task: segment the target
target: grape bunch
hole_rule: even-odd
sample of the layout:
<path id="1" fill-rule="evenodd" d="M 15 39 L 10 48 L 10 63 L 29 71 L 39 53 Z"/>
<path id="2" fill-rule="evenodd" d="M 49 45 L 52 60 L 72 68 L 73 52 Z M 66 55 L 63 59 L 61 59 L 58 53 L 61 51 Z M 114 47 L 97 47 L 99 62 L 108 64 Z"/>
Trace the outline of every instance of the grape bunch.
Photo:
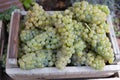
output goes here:
<path id="1" fill-rule="evenodd" d="M 22 30 L 20 34 L 20 40 L 25 43 L 30 40 L 34 38 L 35 36 L 39 34 L 39 31 L 37 29 L 25 30 L 27 29 L 23 30 Z"/>
<path id="2" fill-rule="evenodd" d="M 57 54 L 56 57 L 57 55 L 57 60 L 55 66 L 56 64 L 56 67 L 60 69 L 64 69 L 67 64 L 71 62 L 71 61 L 70 59 L 72 55 L 75 51 L 73 45 L 75 36 L 74 31 L 72 20 L 69 16 L 63 16 L 59 17 L 59 20 L 62 20 L 60 22 L 61 22 L 63 23 L 59 23 L 59 21 L 58 22 L 57 24 L 56 22 L 57 26 L 56 26 L 59 36 L 60 34 L 61 43 L 62 43 L 60 51 L 59 50 Z M 60 14 L 56 15 L 59 16 L 60 16 Z"/>
<path id="3" fill-rule="evenodd" d="M 99 70 L 103 69 L 105 65 L 105 61 L 104 60 L 101 56 L 96 54 L 95 52 L 91 51 L 90 51 L 86 53 L 84 52 L 80 52 L 83 54 L 81 55 L 80 55 L 77 53 L 72 56 L 72 64 L 75 65 L 80 66 L 84 65 L 89 66 L 95 69 Z"/>
<path id="4" fill-rule="evenodd" d="M 109 34 L 110 30 L 109 29 L 109 25 L 106 20 L 107 20 L 107 16 L 111 13 L 110 12 L 107 6 L 103 5 L 97 5 L 99 4 L 93 5 L 85 1 L 81 1 L 83 2 L 77 2 L 73 4 L 74 5 L 70 7 L 64 11 L 48 12 L 44 11 L 44 10 L 41 5 L 40 7 L 38 4 L 34 3 L 32 8 L 27 12 L 27 14 L 24 19 L 25 19 L 24 29 L 21 30 L 20 35 L 19 53 L 18 58 L 18 64 L 20 68 L 29 70 L 30 69 L 48 67 L 56 67 L 59 69 L 63 69 L 67 66 L 89 66 L 95 69 L 99 70 L 103 69 L 107 62 L 107 64 L 109 64 L 113 63 L 114 59 L 114 54 L 111 43 L 107 34 Z"/>
<path id="5" fill-rule="evenodd" d="M 107 6 L 103 7 L 105 6 L 99 7 L 95 5 L 89 4 L 88 2 L 84 1 L 81 2 L 75 2 L 71 8 L 70 9 L 74 14 L 74 18 L 78 21 L 83 21 L 89 23 L 93 23 L 98 24 L 102 23 L 106 21 L 107 14 L 109 13 L 109 10 Z"/>
<path id="6" fill-rule="evenodd" d="M 23 69 L 30 70 L 28 69 L 41 68 L 46 66 L 50 66 L 54 65 L 54 61 L 53 63 L 54 59 L 52 58 L 53 54 L 52 56 L 52 51 L 48 50 L 39 50 L 41 51 L 37 51 L 27 54 L 23 55 L 22 58 L 20 58 L 18 62 L 21 68 Z"/>
<path id="7" fill-rule="evenodd" d="M 44 27 L 51 24 L 50 22 L 50 18 L 48 14 L 44 11 L 43 7 L 38 5 L 39 4 L 33 3 L 33 5 L 32 9 L 28 11 L 26 16 L 25 18 L 26 22 L 25 23 L 26 27 L 25 25 L 26 29 L 34 29 L 35 27 L 44 29 Z"/>
<path id="8" fill-rule="evenodd" d="M 89 30 L 84 29 L 83 31 L 82 29 L 81 35 L 83 39 L 87 42 L 89 42 L 87 43 L 93 47 L 91 48 L 95 50 L 93 51 L 96 51 L 96 53 L 102 56 L 105 60 L 106 61 L 110 62 L 108 63 L 113 63 L 114 59 L 114 56 L 112 47 L 108 37 L 107 37 L 105 29 L 101 29 L 100 27 L 95 24 L 90 25 L 92 24 L 88 25 L 85 25 L 87 26 L 83 28 L 88 28 Z M 104 27 L 106 27 L 105 25 Z"/>
<path id="9" fill-rule="evenodd" d="M 37 35 L 33 38 L 30 40 L 25 43 L 27 44 L 22 44 L 22 50 L 26 53 L 28 53 L 43 49 L 53 49 L 51 50 L 59 48 L 61 44 L 60 42 L 59 44 L 60 39 L 57 35 L 55 31 L 53 29 L 52 31 L 42 32 L 42 33 Z"/>

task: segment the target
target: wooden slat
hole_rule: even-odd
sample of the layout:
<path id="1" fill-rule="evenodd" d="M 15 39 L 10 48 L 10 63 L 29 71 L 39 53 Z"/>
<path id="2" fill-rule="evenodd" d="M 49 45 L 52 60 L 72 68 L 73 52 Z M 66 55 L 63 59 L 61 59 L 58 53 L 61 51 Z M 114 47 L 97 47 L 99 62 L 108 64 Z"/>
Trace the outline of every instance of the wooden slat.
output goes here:
<path id="1" fill-rule="evenodd" d="M 120 78 L 101 78 L 99 79 L 86 79 L 89 80 L 120 80 Z"/>
<path id="2" fill-rule="evenodd" d="M 12 4 L 16 4 L 19 3 L 18 0 L 12 0 L 14 1 L 9 1 L 5 3 L 0 4 L 0 7 L 3 8 L 7 6 L 12 6 Z"/>
<path id="3" fill-rule="evenodd" d="M 14 59 L 15 60 L 17 60 L 18 46 L 18 33 L 19 29 L 20 15 L 19 10 L 16 10 L 16 11 L 12 13 L 12 15 L 10 24 L 10 28 L 9 37 L 8 46 L 7 55 L 8 53 L 7 58 L 10 58 L 8 59 L 13 60 L 11 61 L 12 63 Z M 13 63 L 10 65 L 15 64 Z M 15 65 L 17 65 L 16 62 Z M 9 62 L 9 61 L 8 60 L 8 62 Z"/>
<path id="4" fill-rule="evenodd" d="M 13 4 L 10 6 L 11 5 L 6 6 L 1 9 L 0 8 L 0 12 L 2 12 L 8 10 L 12 5 L 13 7 L 13 5 L 22 10 L 24 10 L 22 4 L 16 3 L 18 4 Z"/>
<path id="5" fill-rule="evenodd" d="M 5 3 L 6 2 L 10 0 L 0 0 L 0 4 Z"/>
<path id="6" fill-rule="evenodd" d="M 23 9 L 22 3 L 18 0 L 9 0 L 5 2 L 1 2 L 0 7 L 0 12 L 2 12 L 8 9 L 12 6 L 15 6 L 20 9 Z"/>
<path id="7" fill-rule="evenodd" d="M 2 56 L 4 44 L 4 29 L 2 21 L 0 21 L 0 61 L 2 58 Z"/>
<path id="8" fill-rule="evenodd" d="M 115 60 L 114 63 L 116 63 L 120 62 L 120 53 L 118 44 L 116 38 L 115 33 L 113 27 L 112 20 L 111 16 L 109 16 L 107 22 L 108 20 L 108 22 L 110 25 L 110 34 L 109 32 L 110 36 L 110 39 L 112 43 L 113 48 L 115 56 Z"/>
<path id="9" fill-rule="evenodd" d="M 2 25 L 2 21 L 0 19 L 0 40 L 1 38 L 1 33 Z"/>
<path id="10" fill-rule="evenodd" d="M 28 70 L 22 70 L 19 68 L 7 68 L 6 70 L 7 74 L 8 74 L 13 78 L 16 80 L 21 80 L 19 79 L 24 80 L 24 79 L 27 80 L 32 80 L 36 79 L 34 80 L 41 79 L 52 79 L 67 78 L 81 78 L 92 77 L 90 78 L 95 77 L 107 77 L 111 75 L 112 75 L 119 70 L 120 70 L 120 65 L 108 65 L 102 70 L 95 70 L 91 68 L 86 66 L 78 67 L 67 67 L 63 70 L 59 70 L 59 69 L 53 67 L 45 68 L 38 69 Z"/>
<path id="11" fill-rule="evenodd" d="M 11 19 L 10 26 L 9 40 L 9 41 L 8 45 L 9 43 L 8 47 L 12 48 L 10 49 L 8 49 L 9 54 L 9 58 L 18 58 L 16 56 L 18 45 L 17 46 L 18 42 L 18 33 L 19 27 L 20 17 L 20 13 L 17 11 L 16 11 L 11 15 L 13 15 Z"/>
<path id="12" fill-rule="evenodd" d="M 2 39 L 1 38 L 2 34 L 1 36 L 2 30 L 2 21 L 0 19 L 0 61 L 2 57 L 2 45 L 1 47 L 2 44 Z"/>

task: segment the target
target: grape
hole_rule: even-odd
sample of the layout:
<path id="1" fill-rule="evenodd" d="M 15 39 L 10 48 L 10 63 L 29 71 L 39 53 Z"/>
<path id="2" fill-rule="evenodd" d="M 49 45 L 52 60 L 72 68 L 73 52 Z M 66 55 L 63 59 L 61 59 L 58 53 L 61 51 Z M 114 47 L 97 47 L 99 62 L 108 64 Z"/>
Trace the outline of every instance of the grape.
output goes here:
<path id="1" fill-rule="evenodd" d="M 104 5 L 96 5 L 97 7 L 107 15 L 111 14 L 110 13 L 110 11 L 108 7 L 109 6 Z"/>
<path id="2" fill-rule="evenodd" d="M 30 40 L 25 43 L 27 44 L 23 46 L 23 51 L 24 49 L 25 53 L 27 53 L 38 50 L 43 49 L 45 47 L 47 49 L 56 49 L 60 47 L 61 45 L 61 43 L 59 43 L 60 39 L 57 35 L 56 31 L 57 30 L 53 29 L 48 28 L 48 30 L 46 27 L 47 31 L 40 33 Z"/>
<path id="3" fill-rule="evenodd" d="M 47 41 L 46 43 L 47 37 L 48 39 L 48 34 L 45 32 L 42 33 L 36 36 L 31 40 L 27 42 L 27 46 L 33 50 L 34 51 L 36 51 L 42 49 L 44 45 L 48 43 Z"/>
<path id="4" fill-rule="evenodd" d="M 39 50 L 41 51 L 37 51 L 27 54 L 23 55 L 22 58 L 20 58 L 18 62 L 20 66 L 20 68 L 28 70 L 31 69 L 37 68 L 41 68 L 47 66 L 53 66 L 54 65 L 53 61 L 54 61 L 52 57 L 53 57 L 52 52 L 51 50 Z"/>
<path id="5" fill-rule="evenodd" d="M 34 38 L 35 36 L 39 34 L 39 31 L 36 29 L 32 29 L 30 30 L 22 30 L 20 34 L 20 40 L 25 43 L 30 40 Z"/>
<path id="6" fill-rule="evenodd" d="M 86 54 L 86 59 L 87 57 L 85 64 L 95 69 L 99 70 L 103 69 L 105 65 L 105 61 L 104 60 L 100 55 L 96 55 L 96 53 L 95 53 L 91 51 L 92 52 L 90 52 Z"/>
<path id="7" fill-rule="evenodd" d="M 105 62 L 103 58 L 99 55 L 98 55 L 92 51 L 91 51 L 87 53 L 81 52 L 82 54 L 80 57 L 79 54 L 74 54 L 72 57 L 72 61 L 73 65 L 78 65 L 76 66 L 84 65 L 89 66 L 95 69 L 100 70 L 104 68 L 105 64 Z"/>
<path id="8" fill-rule="evenodd" d="M 86 53 L 82 51 L 80 52 L 81 51 L 77 52 L 74 54 L 72 56 L 71 61 L 72 59 L 71 64 L 75 66 L 80 66 L 85 65 L 86 58 L 85 54 L 86 56 Z"/>
<path id="9" fill-rule="evenodd" d="M 93 47 L 91 48 L 95 50 L 97 54 L 101 55 L 104 59 L 110 63 L 113 63 L 114 59 L 113 48 L 112 50 L 111 45 L 108 46 L 107 44 L 111 44 L 107 36 L 106 37 L 106 32 L 104 28 L 102 29 L 100 29 L 100 27 L 94 24 L 90 25 L 92 24 L 89 25 L 90 27 L 89 33 L 88 33 L 84 31 L 86 29 L 82 30 L 81 34 L 83 39 L 89 43 L 87 44 L 89 44 Z M 88 35 L 88 37 L 85 37 L 85 35 Z M 106 52 L 109 51 L 111 52 Z"/>
<path id="10" fill-rule="evenodd" d="M 30 53 L 32 54 L 27 54 L 23 56 L 22 57 L 22 58 L 18 60 L 18 62 L 20 66 L 21 69 L 27 69 L 27 70 L 35 68 L 35 63 L 36 65 L 35 59 L 36 57 L 34 53 Z"/>
<path id="11" fill-rule="evenodd" d="M 28 29 L 32 29 L 36 27 L 40 28 L 41 30 L 41 28 L 44 29 L 44 26 L 51 25 L 50 17 L 49 16 L 44 10 L 42 6 L 40 6 L 36 3 L 34 3 L 32 9 L 27 12 L 25 25 L 27 26 L 24 26 Z"/>
<path id="12" fill-rule="evenodd" d="M 64 69 L 67 64 L 70 63 L 70 59 L 72 55 L 75 51 L 73 45 L 74 40 L 75 36 L 73 30 L 74 30 L 73 25 L 71 22 L 72 22 L 72 19 L 68 16 L 64 16 L 60 19 L 62 20 L 60 21 L 64 23 L 56 23 L 59 25 L 56 26 L 59 34 L 60 36 L 61 41 L 62 45 L 61 50 L 60 48 L 60 52 L 59 50 L 57 54 L 57 59 L 56 64 L 55 64 L 57 68 L 62 69 Z M 59 17 L 59 14 L 58 15 Z"/>
<path id="13" fill-rule="evenodd" d="M 43 8 L 37 4 L 33 2 L 33 7 L 29 10 L 28 11 L 26 16 L 25 17 L 25 29 L 20 31 L 20 42 L 19 47 L 18 63 L 21 69 L 30 69 L 46 67 L 51 67 L 55 66 L 59 69 L 63 69 L 67 66 L 69 65 L 82 66 L 89 66 L 95 69 L 99 70 L 103 69 L 106 63 L 110 63 L 109 64 L 113 63 L 114 59 L 114 55 L 111 43 L 107 35 L 110 31 L 109 29 L 109 25 L 106 20 L 107 20 L 107 16 L 111 13 L 110 12 L 107 6 L 103 5 L 92 5 L 85 1 L 81 1 L 83 2 L 76 2 L 70 7 L 64 11 L 56 11 L 52 14 L 47 14 L 50 12 L 45 12 Z"/>
<path id="14" fill-rule="evenodd" d="M 99 24 L 105 22 L 106 20 L 107 15 L 109 14 L 108 9 L 106 6 L 104 10 L 102 7 L 100 9 L 98 6 L 89 4 L 88 2 L 84 1 L 81 2 L 75 2 L 72 7 L 73 8 L 69 10 L 72 10 L 70 11 L 74 13 L 74 18 L 78 21 L 86 21 L 84 22 Z"/>

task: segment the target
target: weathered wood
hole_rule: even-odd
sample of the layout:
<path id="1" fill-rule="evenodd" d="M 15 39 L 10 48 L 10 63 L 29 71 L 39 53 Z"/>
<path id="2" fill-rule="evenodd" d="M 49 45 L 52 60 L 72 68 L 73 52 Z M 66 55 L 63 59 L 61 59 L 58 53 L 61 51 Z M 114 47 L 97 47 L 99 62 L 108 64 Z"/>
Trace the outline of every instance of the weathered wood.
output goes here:
<path id="1" fill-rule="evenodd" d="M 15 6 L 20 9 L 23 9 L 22 3 L 18 0 L 0 0 L 0 12 L 2 12 L 9 9 L 11 6 Z"/>
<path id="2" fill-rule="evenodd" d="M 120 80 L 120 78 L 101 78 L 99 79 L 86 79 L 89 80 Z"/>
<path id="3" fill-rule="evenodd" d="M 107 21 L 110 26 L 110 34 L 109 32 L 110 38 L 114 52 L 115 56 L 114 54 L 115 57 L 115 59 L 114 63 L 116 63 L 120 62 L 120 53 L 118 43 L 116 39 L 115 33 L 113 27 L 111 16 L 109 16 Z"/>
<path id="4" fill-rule="evenodd" d="M 1 38 L 1 34 L 2 26 L 2 21 L 0 21 L 0 61 L 1 59 L 2 53 L 1 49 L 2 50 L 1 48 L 3 47 L 1 46 L 2 44 L 1 40 L 2 42 Z"/>
<path id="5" fill-rule="evenodd" d="M 9 59 L 10 60 L 14 61 L 12 60 L 17 61 L 18 45 L 18 37 L 19 27 L 20 19 L 20 15 L 19 10 L 16 10 L 16 11 L 12 13 L 12 15 L 10 25 L 10 30 L 9 35 L 8 48 L 7 53 L 8 55 L 7 56 L 9 65 L 10 63 Z M 17 65 L 16 63 L 18 63 L 16 62 L 11 64 L 12 66 L 12 64 Z"/>
<path id="6" fill-rule="evenodd" d="M 10 27 L 9 39 L 8 46 L 7 57 L 7 61 L 6 70 L 7 74 L 16 80 L 33 80 L 48 79 L 65 78 L 78 78 L 95 77 L 107 77 L 112 75 L 118 71 L 120 70 L 120 64 L 119 66 L 116 61 L 116 64 L 108 65 L 107 64 L 103 70 L 95 70 L 87 66 L 82 66 L 76 67 L 78 66 L 66 67 L 64 70 L 60 70 L 54 67 L 51 67 L 41 68 L 30 70 L 24 70 L 20 69 L 17 65 L 17 61 L 18 47 L 18 37 L 19 29 L 20 15 L 20 13 L 22 17 L 24 15 L 27 13 L 23 11 L 24 12 L 15 11 L 12 15 Z M 116 37 L 114 36 L 114 32 L 113 28 L 110 28 L 110 38 L 113 45 L 113 47 L 115 55 L 119 55 L 119 51 L 116 40 L 115 41 Z M 111 26 L 109 27 L 113 27 L 112 24 L 110 24 Z M 109 23 L 110 23 L 109 19 L 108 22 Z M 117 46 L 117 50 L 116 48 Z M 117 59 L 116 57 L 115 59 Z"/>
<path id="7" fill-rule="evenodd" d="M 0 0 L 0 3 L 4 3 L 5 2 L 10 0 Z"/>
<path id="8" fill-rule="evenodd" d="M 0 19 L 0 38 L 1 40 L 1 35 L 2 25 L 2 21 Z"/>
<path id="9" fill-rule="evenodd" d="M 4 44 L 4 29 L 2 21 L 0 21 L 0 61 L 2 58 L 2 56 Z"/>
<path id="10" fill-rule="evenodd" d="M 94 77 L 107 77 L 114 74 L 116 72 L 118 71 L 116 70 L 120 70 L 120 65 L 108 65 L 102 70 L 95 70 L 91 68 L 86 66 L 76 67 L 67 67 L 63 70 L 59 70 L 59 69 L 53 67 L 37 69 L 29 70 L 22 70 L 19 68 L 7 68 L 6 71 L 11 77 L 17 80 L 18 80 L 22 79 L 21 80 L 25 78 L 25 80 L 32 80 L 37 79 L 35 80 L 40 79 L 49 79 L 64 78 L 79 78 Z"/>

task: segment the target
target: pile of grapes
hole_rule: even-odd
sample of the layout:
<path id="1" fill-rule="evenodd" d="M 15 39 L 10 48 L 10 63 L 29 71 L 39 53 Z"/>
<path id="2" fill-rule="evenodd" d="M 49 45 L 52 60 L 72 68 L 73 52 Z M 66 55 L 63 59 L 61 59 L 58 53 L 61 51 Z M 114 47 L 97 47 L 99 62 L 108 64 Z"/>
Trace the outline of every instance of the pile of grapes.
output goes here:
<path id="1" fill-rule="evenodd" d="M 47 12 L 40 6 L 38 4 L 34 3 L 32 8 L 28 11 L 26 16 L 25 17 L 25 27 L 20 32 L 20 42 L 19 47 L 18 64 L 20 68 L 28 70 L 30 69 L 46 67 L 56 67 L 59 69 L 63 69 L 67 66 L 89 66 L 93 68 L 98 70 L 103 69 L 107 62 L 107 64 L 109 64 L 113 63 L 114 59 L 114 55 L 112 47 L 109 39 L 106 34 L 109 33 L 109 25 L 106 21 L 107 17 L 110 13 L 110 12 L 107 6 L 103 5 L 92 5 L 85 1 L 81 1 L 83 2 L 78 2 L 74 3 L 72 7 L 70 7 L 64 11 L 60 12 L 61 11 L 57 11 L 53 13 Z"/>

